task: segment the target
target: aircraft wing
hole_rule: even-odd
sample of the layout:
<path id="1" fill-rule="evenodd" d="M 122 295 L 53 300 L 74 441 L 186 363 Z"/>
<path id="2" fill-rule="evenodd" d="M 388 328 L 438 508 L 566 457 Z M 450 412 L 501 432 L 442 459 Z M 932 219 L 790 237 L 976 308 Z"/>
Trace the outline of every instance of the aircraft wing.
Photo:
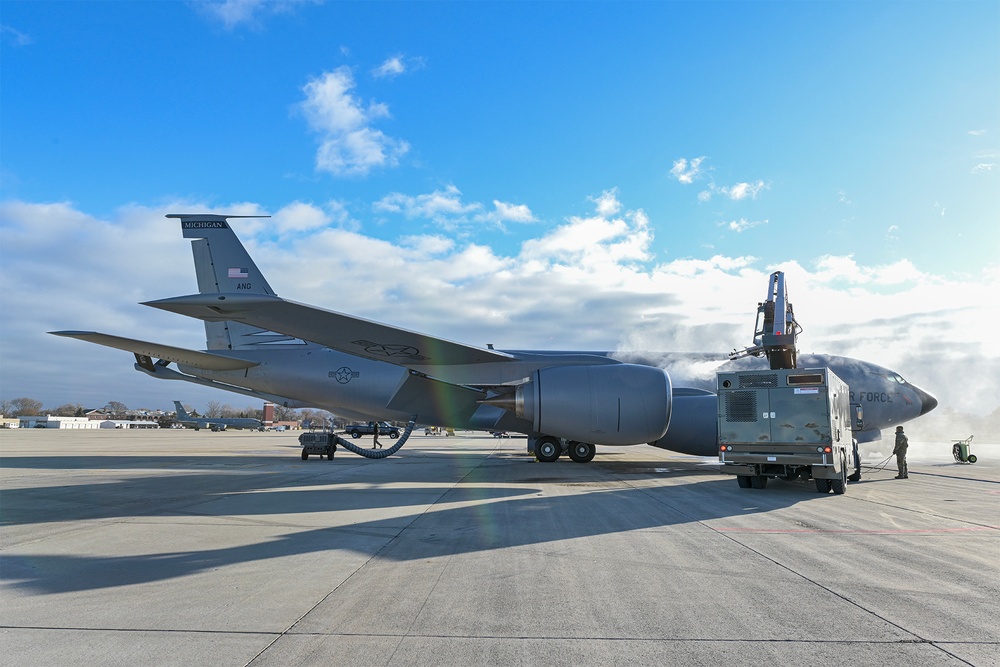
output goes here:
<path id="1" fill-rule="evenodd" d="M 144 302 L 145 305 L 207 321 L 235 321 L 323 345 L 336 350 L 364 358 L 391 363 L 405 367 L 425 367 L 429 365 L 459 365 L 517 361 L 517 357 L 498 351 L 471 346 L 283 299 L 273 295 L 257 294 L 208 293 Z"/>
<path id="2" fill-rule="evenodd" d="M 205 352 L 197 351 L 89 331 L 55 331 L 50 334 L 74 338 L 134 353 L 134 354 L 179 363 L 206 370 L 217 371 L 227 371 L 247 369 L 259 365 L 258 362 Z"/>

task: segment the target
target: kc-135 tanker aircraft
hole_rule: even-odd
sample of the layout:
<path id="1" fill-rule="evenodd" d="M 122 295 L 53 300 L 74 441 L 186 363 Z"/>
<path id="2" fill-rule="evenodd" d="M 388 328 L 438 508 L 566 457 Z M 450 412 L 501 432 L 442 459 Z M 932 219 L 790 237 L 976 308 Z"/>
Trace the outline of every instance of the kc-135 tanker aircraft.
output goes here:
<path id="1" fill-rule="evenodd" d="M 615 446 L 643 444 L 694 455 L 717 455 L 717 396 L 713 391 L 716 370 L 767 368 L 767 360 L 751 356 L 735 359 L 715 353 L 519 351 L 472 346 L 278 298 L 229 225 L 230 216 L 210 214 L 169 214 L 180 220 L 183 237 L 191 239 L 199 293 L 147 302 L 143 304 L 205 321 L 208 351 L 196 351 L 95 332 L 63 331 L 53 333 L 132 352 L 136 358 L 135 368 L 155 378 L 182 380 L 270 401 L 290 408 L 315 407 L 352 419 L 405 420 L 466 429 L 525 433 L 538 459 L 553 462 L 565 451 L 575 462 L 591 461 L 597 444 Z M 834 355 L 798 355 L 799 368 L 829 367 L 850 386 L 854 436 L 860 443 L 880 439 L 882 430 L 925 414 L 937 405 L 936 399 L 895 372 L 868 362 Z M 693 363 L 711 369 L 703 379 L 686 377 Z"/>

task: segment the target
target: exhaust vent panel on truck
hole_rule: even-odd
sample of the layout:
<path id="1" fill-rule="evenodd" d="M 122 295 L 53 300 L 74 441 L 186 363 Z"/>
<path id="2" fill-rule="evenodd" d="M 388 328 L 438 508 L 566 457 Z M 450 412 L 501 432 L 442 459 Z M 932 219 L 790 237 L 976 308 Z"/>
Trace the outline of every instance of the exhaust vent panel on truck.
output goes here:
<path id="1" fill-rule="evenodd" d="M 726 422 L 752 423 L 757 421 L 757 392 L 753 391 L 733 391 L 725 394 Z"/>

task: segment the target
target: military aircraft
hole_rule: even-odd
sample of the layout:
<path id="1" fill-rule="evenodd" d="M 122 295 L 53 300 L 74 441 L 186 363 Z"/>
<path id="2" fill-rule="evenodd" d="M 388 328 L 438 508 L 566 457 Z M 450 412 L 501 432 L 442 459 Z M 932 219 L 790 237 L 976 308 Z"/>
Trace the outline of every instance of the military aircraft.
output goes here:
<path id="1" fill-rule="evenodd" d="M 132 352 L 136 358 L 135 368 L 155 378 L 181 380 L 258 398 L 291 408 L 316 407 L 352 419 L 407 420 L 473 430 L 518 432 L 529 435 L 529 446 L 540 461 L 553 462 L 564 453 L 578 463 L 593 460 L 597 444 L 616 446 L 643 444 L 695 455 L 717 455 L 717 396 L 712 391 L 716 371 L 768 365 L 754 356 L 731 361 L 726 354 L 636 352 L 518 351 L 468 345 L 288 300 L 277 296 L 227 222 L 240 216 L 205 214 L 169 214 L 180 221 L 183 237 L 191 239 L 199 293 L 152 301 L 142 304 L 205 321 L 207 351 L 197 351 L 94 332 L 61 331 L 53 333 Z M 893 371 L 865 361 L 830 355 L 799 355 L 799 367 L 829 367 L 851 387 L 855 439 L 862 442 L 880 439 L 882 430 L 923 415 L 937 406 L 937 400 Z"/>
<path id="2" fill-rule="evenodd" d="M 176 422 L 184 426 L 198 430 L 202 428 L 207 428 L 213 431 L 222 431 L 228 428 L 257 430 L 262 428 L 262 421 L 252 418 L 219 418 L 195 417 L 187 413 L 180 401 L 175 400 Z"/>

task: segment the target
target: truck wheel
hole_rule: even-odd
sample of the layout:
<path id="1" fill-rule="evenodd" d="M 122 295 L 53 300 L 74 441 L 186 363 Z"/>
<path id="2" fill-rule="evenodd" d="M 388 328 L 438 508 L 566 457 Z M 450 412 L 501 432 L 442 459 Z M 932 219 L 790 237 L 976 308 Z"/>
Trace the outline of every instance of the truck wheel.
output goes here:
<path id="1" fill-rule="evenodd" d="M 845 493 L 847 484 L 847 479 L 846 456 L 842 456 L 842 464 L 841 477 L 838 479 L 830 480 L 830 485 L 834 494 L 841 495 Z"/>
<path id="2" fill-rule="evenodd" d="M 356 439 L 361 437 L 361 435 L 359 431 L 355 430 L 352 430 L 350 434 L 352 438 Z"/>
<path id="3" fill-rule="evenodd" d="M 304 447 L 301 454 L 301 459 L 304 460 L 308 460 L 309 455 L 307 450 Z"/>
<path id="4" fill-rule="evenodd" d="M 391 431 L 389 435 L 391 439 L 396 439 L 400 436 L 399 435 L 398 431 Z"/>
<path id="5" fill-rule="evenodd" d="M 737 481 L 740 488 L 751 488 L 751 477 L 746 475 L 737 475 Z"/>
<path id="6" fill-rule="evenodd" d="M 827 479 L 815 479 L 816 488 L 819 493 L 828 493 L 831 488 L 831 480 Z"/>
<path id="7" fill-rule="evenodd" d="M 750 478 L 751 486 L 755 489 L 763 489 L 767 487 L 768 478 L 760 475 L 755 475 Z"/>

